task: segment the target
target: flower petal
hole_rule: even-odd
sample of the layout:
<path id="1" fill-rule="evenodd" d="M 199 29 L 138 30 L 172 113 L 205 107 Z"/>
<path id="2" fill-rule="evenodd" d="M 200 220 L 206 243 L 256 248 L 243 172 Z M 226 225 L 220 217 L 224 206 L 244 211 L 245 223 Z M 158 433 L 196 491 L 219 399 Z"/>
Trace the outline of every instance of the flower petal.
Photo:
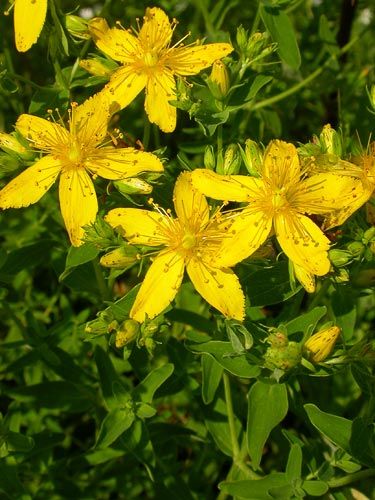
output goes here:
<path id="1" fill-rule="evenodd" d="M 305 269 L 306 271 L 315 275 L 322 276 L 328 273 L 330 269 L 330 262 L 328 258 L 328 252 L 330 241 L 316 224 L 307 217 L 303 215 L 294 213 L 288 214 L 277 214 L 274 219 L 274 225 L 277 239 L 281 247 L 287 256 L 291 259 L 293 263 Z"/>
<path id="2" fill-rule="evenodd" d="M 6 185 L 0 192 L 0 208 L 16 208 L 25 207 L 38 201 L 54 183 L 61 169 L 61 165 L 60 161 L 48 155 L 39 160 L 33 165 L 29 167 Z"/>
<path id="3" fill-rule="evenodd" d="M 315 275 L 307 271 L 307 270 L 300 266 L 294 263 L 293 267 L 295 276 L 300 283 L 303 287 L 308 293 L 314 293 L 316 289 L 315 279 Z"/>
<path id="4" fill-rule="evenodd" d="M 179 176 L 175 184 L 173 198 L 176 214 L 183 224 L 196 226 L 195 222 L 198 222 L 198 227 L 204 226 L 209 221 L 209 207 L 205 197 L 198 190 L 193 187 L 191 179 L 191 174 L 188 172 L 182 172 Z"/>
<path id="5" fill-rule="evenodd" d="M 269 235 L 272 227 L 272 217 L 267 215 L 260 210 L 254 208 L 250 209 L 246 209 L 234 216 L 234 220 L 229 229 L 227 238 L 223 242 L 214 261 L 215 266 L 224 267 L 230 267 L 234 265 L 248 257 L 258 249 L 262 245 Z"/>
<path id="6" fill-rule="evenodd" d="M 114 112 L 125 107 L 133 101 L 136 96 L 140 93 L 145 86 L 147 81 L 147 76 L 142 72 L 131 67 L 121 67 L 113 73 L 109 82 L 100 93 L 105 95 L 104 96 L 108 99 L 110 110 Z"/>
<path id="7" fill-rule="evenodd" d="M 162 71 L 154 71 L 149 77 L 146 88 L 146 92 L 145 109 L 150 122 L 157 124 L 161 130 L 168 133 L 173 131 L 176 126 L 176 118 L 177 112 L 175 107 L 169 104 L 169 101 L 176 98 L 176 84 L 172 72 L 166 69 Z"/>
<path id="8" fill-rule="evenodd" d="M 233 318 L 242 321 L 244 317 L 245 298 L 238 279 L 236 275 L 229 269 L 221 269 L 215 268 L 197 259 L 192 258 L 187 265 L 187 271 L 190 278 L 196 289 L 205 300 L 228 318 Z"/>
<path id="9" fill-rule="evenodd" d="M 128 241 L 134 244 L 149 246 L 157 246 L 165 244 L 165 239 L 163 236 L 163 228 L 168 227 L 169 219 L 167 216 L 151 211 L 133 208 L 118 208 L 109 211 L 104 219 L 114 228 L 119 228 L 123 231 L 124 235 Z"/>
<path id="10" fill-rule="evenodd" d="M 248 202 L 261 196 L 263 186 L 263 182 L 261 179 L 239 175 L 220 175 L 208 169 L 197 169 L 192 172 L 192 180 L 194 187 L 207 196 L 219 200 L 243 202 Z"/>
<path id="11" fill-rule="evenodd" d="M 142 323 L 146 318 L 153 318 L 159 314 L 169 305 L 176 295 L 181 285 L 184 272 L 184 259 L 179 255 L 171 250 L 160 254 L 155 258 L 148 271 L 138 293 L 130 313 L 130 317 Z"/>
<path id="12" fill-rule="evenodd" d="M 93 18 L 89 24 L 89 30 L 98 48 L 113 59 L 126 64 L 132 63 L 138 55 L 141 49 L 138 39 L 127 30 L 115 28 L 110 29 L 105 19 L 101 18 Z"/>
<path id="13" fill-rule="evenodd" d="M 18 119 L 15 126 L 18 131 L 27 139 L 30 141 L 31 145 L 37 149 L 45 149 L 50 150 L 62 144 L 68 144 L 69 140 L 69 136 L 67 130 L 58 124 L 50 122 L 51 121 L 35 116 L 26 114 L 22 114 Z"/>
<path id="14" fill-rule="evenodd" d="M 171 40 L 173 32 L 171 24 L 168 17 L 164 11 L 156 7 L 147 8 L 144 18 L 144 22 L 139 34 L 139 40 L 144 50 L 148 50 L 157 51 L 166 47 L 167 47 Z"/>
<path id="15" fill-rule="evenodd" d="M 47 7 L 47 0 L 15 0 L 14 23 L 16 48 L 20 52 L 25 52 L 36 42 L 43 27 L 46 15 Z"/>
<path id="16" fill-rule="evenodd" d="M 97 198 L 91 178 L 84 169 L 73 168 L 75 169 L 64 170 L 61 174 L 59 188 L 60 205 L 62 216 L 72 244 L 75 246 L 82 244 L 82 238 L 84 234 L 82 227 L 95 221 L 98 208 Z"/>
<path id="17" fill-rule="evenodd" d="M 72 106 L 71 117 L 71 131 L 74 131 L 81 146 L 84 145 L 89 145 L 93 146 L 98 144 L 103 141 L 107 133 L 107 127 L 110 116 L 108 99 L 101 93 L 99 93 L 89 98 L 80 105 L 76 107 Z"/>
<path id="18" fill-rule="evenodd" d="M 154 172 L 162 172 L 164 168 L 162 163 L 156 155 L 131 148 L 123 148 L 105 147 L 96 150 L 95 155 L 90 159 L 85 162 L 85 167 L 93 173 L 99 176 L 107 179 L 116 180 L 133 177 L 143 172 L 151 171 Z"/>
<path id="19" fill-rule="evenodd" d="M 182 76 L 194 75 L 206 68 L 210 67 L 215 61 L 224 57 L 233 51 L 233 47 L 227 43 L 215 43 L 211 44 L 190 46 L 185 47 L 183 46 L 170 50 L 166 60 L 166 63 L 171 70 L 175 73 Z"/>
<path id="20" fill-rule="evenodd" d="M 278 187 L 281 188 L 292 182 L 298 181 L 300 177 L 300 164 L 296 148 L 293 144 L 278 140 L 273 140 L 268 146 L 265 152 L 262 170 L 262 176 L 272 179 L 273 183 Z"/>

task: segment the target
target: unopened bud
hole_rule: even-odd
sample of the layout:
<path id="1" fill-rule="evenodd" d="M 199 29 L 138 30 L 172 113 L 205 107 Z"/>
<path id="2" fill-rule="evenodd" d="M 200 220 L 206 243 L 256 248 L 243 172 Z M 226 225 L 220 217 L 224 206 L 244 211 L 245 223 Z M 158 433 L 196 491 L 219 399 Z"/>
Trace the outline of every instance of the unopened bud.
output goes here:
<path id="1" fill-rule="evenodd" d="M 136 338 L 140 331 L 140 326 L 138 322 L 132 319 L 126 320 L 120 325 L 115 337 L 115 344 L 118 349 L 132 342 Z"/>
<path id="2" fill-rule="evenodd" d="M 108 77 L 113 71 L 113 69 L 109 68 L 107 65 L 103 64 L 100 60 L 96 58 L 91 58 L 93 59 L 86 59 L 79 61 L 79 65 L 89 73 L 95 76 L 101 76 Z"/>
<path id="3" fill-rule="evenodd" d="M 225 98 L 230 88 L 230 79 L 228 70 L 225 64 L 220 60 L 218 60 L 213 63 L 211 74 L 209 78 L 210 82 L 212 83 L 211 90 L 217 90 L 213 93 L 215 98 L 220 99 L 218 100 Z"/>
<path id="4" fill-rule="evenodd" d="M 242 157 L 246 167 L 249 173 L 254 176 L 259 176 L 261 171 L 263 160 L 263 154 L 257 143 L 250 139 L 245 140 L 245 151 L 241 150 Z"/>
<path id="5" fill-rule="evenodd" d="M 116 181 L 113 183 L 117 190 L 122 194 L 128 195 L 131 194 L 147 194 L 151 193 L 153 188 L 150 184 L 143 180 L 138 178 L 129 178 L 124 180 Z"/>
<path id="6" fill-rule="evenodd" d="M 95 41 L 103 37 L 108 30 L 110 29 L 108 24 L 106 20 L 105 19 L 100 17 L 97 17 L 92 19 L 89 23 L 89 32 L 94 41 Z"/>
<path id="7" fill-rule="evenodd" d="M 214 149 L 212 145 L 208 145 L 205 149 L 204 156 L 204 164 L 205 168 L 211 170 L 215 170 L 216 164 Z"/>
<path id="8" fill-rule="evenodd" d="M 366 243 L 373 242 L 371 241 L 375 240 L 375 227 L 372 227 L 365 231 L 362 242 Z"/>
<path id="9" fill-rule="evenodd" d="M 245 53 L 247 48 L 248 36 L 248 31 L 244 29 L 242 25 L 237 28 L 236 39 L 239 48 L 241 52 Z"/>
<path id="10" fill-rule="evenodd" d="M 335 344 L 342 330 L 337 326 L 332 326 L 332 327 L 324 329 L 311 336 L 305 343 L 303 347 L 304 352 L 307 354 L 309 360 L 314 363 L 318 363 L 324 360 L 329 356 L 332 351 Z"/>
<path id="11" fill-rule="evenodd" d="M 71 14 L 65 15 L 65 25 L 70 34 L 74 37 L 80 39 L 89 39 L 90 35 L 88 31 L 88 22 L 80 16 L 76 16 Z"/>
<path id="12" fill-rule="evenodd" d="M 242 162 L 241 155 L 238 146 L 235 144 L 230 144 L 226 149 L 224 154 L 223 163 L 223 175 L 235 175 L 239 172 Z"/>
<path id="13" fill-rule="evenodd" d="M 348 245 L 348 251 L 354 256 L 358 256 L 362 255 L 365 250 L 365 247 L 363 243 L 358 241 L 354 241 Z"/>
<path id="14" fill-rule="evenodd" d="M 30 151 L 13 135 L 1 132 L 0 133 L 0 148 L 5 152 L 10 154 L 15 153 L 19 156 L 25 158 L 26 156 L 30 156 Z"/>
<path id="15" fill-rule="evenodd" d="M 342 145 L 342 141 L 340 135 L 328 124 L 323 127 L 323 129 L 320 135 L 320 143 L 322 148 L 324 152 L 340 157 L 343 151 Z"/>
<path id="16" fill-rule="evenodd" d="M 103 266 L 116 269 L 122 269 L 132 265 L 138 260 L 137 256 L 138 252 L 137 249 L 129 245 L 127 245 L 115 249 L 107 253 L 100 258 L 100 264 Z"/>
<path id="17" fill-rule="evenodd" d="M 288 339 L 286 334 L 280 331 L 277 331 L 272 333 L 267 337 L 267 341 L 271 346 L 272 347 L 284 347 L 288 345 Z"/>
<path id="18" fill-rule="evenodd" d="M 286 371 L 291 369 L 298 365 L 301 361 L 302 356 L 301 353 L 301 348 L 299 344 L 295 342 L 288 342 L 288 344 L 284 346 L 272 346 L 268 348 L 266 352 L 264 357 L 267 367 L 272 368 L 270 369 L 276 368 L 281 369 Z"/>
<path id="19" fill-rule="evenodd" d="M 344 266 L 351 262 L 353 255 L 351 252 L 343 250 L 335 249 L 333 249 L 329 251 L 329 258 L 332 263 L 335 267 L 339 267 Z"/>

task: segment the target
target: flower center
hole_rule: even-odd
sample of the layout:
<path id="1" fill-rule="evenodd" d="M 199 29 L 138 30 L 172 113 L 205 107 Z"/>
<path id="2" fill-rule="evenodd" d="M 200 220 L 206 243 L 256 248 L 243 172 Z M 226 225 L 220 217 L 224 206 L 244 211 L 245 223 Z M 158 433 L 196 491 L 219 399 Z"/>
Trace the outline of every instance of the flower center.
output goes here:
<path id="1" fill-rule="evenodd" d="M 70 162 L 76 164 L 80 163 L 82 157 L 82 153 L 80 148 L 76 141 L 73 141 L 71 145 L 70 146 L 67 157 L 69 161 Z"/>
<path id="2" fill-rule="evenodd" d="M 186 250 L 190 250 L 196 246 L 197 240 L 196 236 L 192 233 L 190 232 L 186 232 L 183 237 L 182 240 L 181 244 L 183 249 Z"/>
<path id="3" fill-rule="evenodd" d="M 277 211 L 289 205 L 288 201 L 286 198 L 286 192 L 285 187 L 281 188 L 282 189 L 277 190 L 273 193 L 272 200 L 272 205 L 274 210 Z"/>
<path id="4" fill-rule="evenodd" d="M 157 64 L 159 60 L 157 54 L 153 51 L 147 51 L 149 52 L 145 52 L 143 59 L 145 65 L 149 67 L 155 67 Z"/>

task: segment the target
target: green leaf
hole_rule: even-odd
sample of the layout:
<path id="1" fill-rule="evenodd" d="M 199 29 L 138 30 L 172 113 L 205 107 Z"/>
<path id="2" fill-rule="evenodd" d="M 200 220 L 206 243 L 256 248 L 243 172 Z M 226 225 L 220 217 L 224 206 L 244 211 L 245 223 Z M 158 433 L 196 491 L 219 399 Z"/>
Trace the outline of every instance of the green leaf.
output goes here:
<path id="1" fill-rule="evenodd" d="M 244 101 L 248 101 L 254 99 L 255 97 L 261 89 L 271 81 L 272 81 L 273 77 L 268 75 L 257 75 L 251 85 L 248 93 Z"/>
<path id="2" fill-rule="evenodd" d="M 139 400 L 145 403 L 151 403 L 153 399 L 155 391 L 170 377 L 174 370 L 174 365 L 170 363 L 164 365 L 157 368 L 147 375 L 145 379 L 141 381 L 133 391 L 132 395 L 134 400 Z"/>
<path id="3" fill-rule="evenodd" d="M 350 453 L 350 439 L 352 431 L 352 421 L 342 417 L 321 411 L 318 407 L 313 404 L 305 404 L 304 407 L 311 422 L 318 430 L 334 443 L 349 453 Z"/>
<path id="4" fill-rule="evenodd" d="M 187 343 L 186 345 L 189 350 L 200 353 L 208 353 L 212 355 L 220 365 L 234 375 L 245 378 L 253 378 L 258 376 L 260 372 L 260 367 L 251 364 L 246 360 L 245 355 L 237 355 L 233 349 L 231 342 L 217 341 L 209 341 L 211 342 L 195 343 Z"/>
<path id="5" fill-rule="evenodd" d="M 271 488 L 283 487 L 288 485 L 288 483 L 284 473 L 280 473 L 276 472 L 262 478 L 254 480 L 244 480 L 232 482 L 223 482 L 219 484 L 220 490 L 236 497 L 252 500 L 272 499 L 275 498 L 268 493 Z"/>
<path id="6" fill-rule="evenodd" d="M 226 405 L 223 399 L 217 398 L 214 404 L 204 407 L 205 424 L 209 432 L 210 433 L 219 449 L 227 456 L 232 457 L 233 453 L 230 436 L 230 430 L 228 420 Z M 240 421 L 235 416 L 235 426 L 237 437 L 238 438 L 241 432 L 242 428 Z"/>
<path id="7" fill-rule="evenodd" d="M 34 440 L 30 437 L 24 435 L 17 432 L 7 431 L 5 436 L 5 440 L 7 444 L 8 451 L 23 452 L 29 452 L 34 446 Z"/>
<path id="8" fill-rule="evenodd" d="M 292 444 L 289 455 L 285 473 L 286 473 L 286 477 L 291 483 L 301 478 L 302 464 L 302 452 L 301 447 L 297 444 Z"/>
<path id="9" fill-rule="evenodd" d="M 309 495 L 312 496 L 322 496 L 327 492 L 329 488 L 327 484 L 323 481 L 319 480 L 307 480 L 302 482 L 302 486 L 303 490 Z"/>
<path id="10" fill-rule="evenodd" d="M 56 86 L 57 87 L 46 87 L 42 89 L 36 91 L 32 98 L 28 111 L 31 114 L 42 116 L 46 115 L 48 109 L 54 109 L 58 108 L 61 114 L 66 110 L 69 102 L 69 92 L 67 89 Z"/>
<path id="11" fill-rule="evenodd" d="M 86 243 L 78 247 L 71 246 L 68 252 L 66 260 L 66 270 L 73 268 L 91 261 L 99 254 L 99 250 L 92 244 Z"/>
<path id="12" fill-rule="evenodd" d="M 263 21 L 274 42 L 278 43 L 278 47 L 277 49 L 280 57 L 284 62 L 295 70 L 299 68 L 301 63 L 301 58 L 293 27 L 287 14 L 283 11 L 277 8 L 271 8 L 261 5 L 260 8 L 260 14 Z"/>
<path id="13" fill-rule="evenodd" d="M 286 415 L 288 410 L 288 401 L 287 392 L 285 384 L 273 384 L 257 381 L 253 385 L 250 389 L 248 396 L 247 436 L 247 445 L 249 454 L 254 468 L 258 468 L 261 461 L 262 453 L 264 445 L 272 429 L 281 422 Z"/>
<path id="14" fill-rule="evenodd" d="M 213 401 L 218 387 L 220 383 L 223 371 L 223 367 L 218 363 L 212 355 L 208 354 L 202 354 L 201 360 L 202 372 L 202 399 L 205 404 L 209 404 Z"/>
<path id="15" fill-rule="evenodd" d="M 317 324 L 322 317 L 326 314 L 327 310 L 325 306 L 316 307 L 310 311 L 295 318 L 286 324 L 286 328 L 289 335 L 296 333 L 302 333 L 311 332 L 315 330 Z"/>
<path id="16" fill-rule="evenodd" d="M 97 439 L 95 444 L 95 448 L 105 448 L 109 446 L 117 439 L 131 426 L 134 421 L 135 417 L 133 412 L 128 410 L 124 410 L 119 408 L 115 408 L 108 413 L 102 422 Z"/>
<path id="17" fill-rule="evenodd" d="M 52 248 L 54 244 L 52 240 L 41 240 L 36 243 L 24 246 L 21 248 L 11 251 L 7 256 L 5 261 L 2 266 L 2 271 L 0 276 L 0 280 L 7 282 L 11 280 L 13 276 L 24 269 L 31 269 L 49 261 Z"/>

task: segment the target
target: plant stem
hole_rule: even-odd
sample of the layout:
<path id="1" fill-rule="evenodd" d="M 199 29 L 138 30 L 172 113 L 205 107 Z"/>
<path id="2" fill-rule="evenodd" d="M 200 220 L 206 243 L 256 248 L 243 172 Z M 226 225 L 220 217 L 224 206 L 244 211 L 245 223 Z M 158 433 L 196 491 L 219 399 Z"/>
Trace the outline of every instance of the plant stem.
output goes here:
<path id="1" fill-rule="evenodd" d="M 331 488 L 336 488 L 344 486 L 353 482 L 354 482 L 374 476 L 375 476 L 375 469 L 367 469 L 367 470 L 356 472 L 340 478 L 333 479 L 329 481 L 328 482 L 328 486 Z"/>

